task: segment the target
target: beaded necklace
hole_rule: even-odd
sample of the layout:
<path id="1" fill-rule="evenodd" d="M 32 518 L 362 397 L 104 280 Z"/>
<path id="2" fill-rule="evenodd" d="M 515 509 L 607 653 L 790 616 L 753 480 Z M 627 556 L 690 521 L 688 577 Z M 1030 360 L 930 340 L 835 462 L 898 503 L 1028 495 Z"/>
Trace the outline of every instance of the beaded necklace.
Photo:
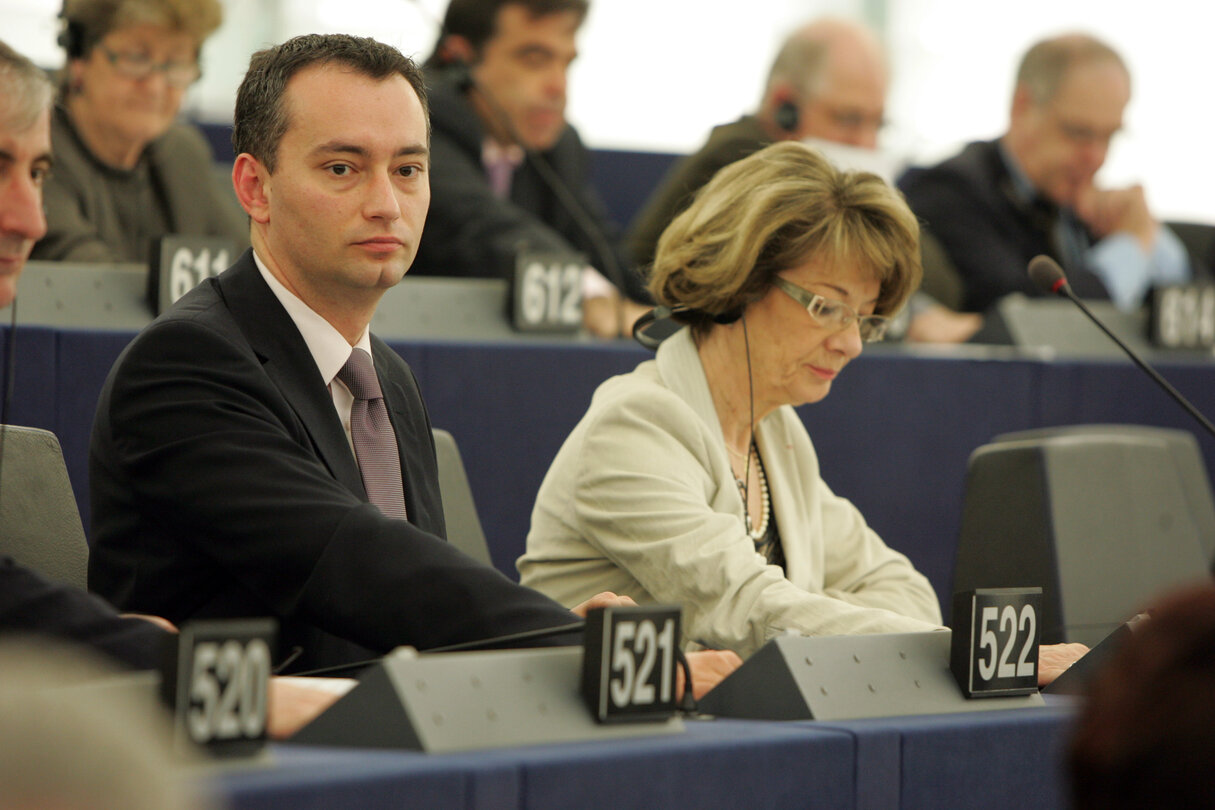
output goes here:
<path id="1" fill-rule="evenodd" d="M 754 528 L 749 510 L 747 482 L 735 475 L 735 481 L 743 501 L 745 524 L 748 536 L 756 543 L 764 541 L 768 532 L 768 528 L 770 517 L 770 495 L 763 464 L 760 461 L 756 445 L 753 441 L 750 446 L 748 461 L 753 459 L 755 463 L 761 492 L 761 521 L 758 528 Z M 744 475 L 748 475 L 750 470 L 745 467 Z"/>

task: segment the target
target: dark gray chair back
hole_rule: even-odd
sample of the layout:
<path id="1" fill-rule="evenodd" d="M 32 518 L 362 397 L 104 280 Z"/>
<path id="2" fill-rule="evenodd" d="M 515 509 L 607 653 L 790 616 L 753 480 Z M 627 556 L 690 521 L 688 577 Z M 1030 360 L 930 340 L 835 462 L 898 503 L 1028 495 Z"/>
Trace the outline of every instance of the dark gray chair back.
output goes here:
<path id="1" fill-rule="evenodd" d="M 436 450 L 440 489 L 443 505 L 448 540 L 465 554 L 490 566 L 494 565 L 477 513 L 470 485 L 456 442 L 449 432 L 435 428 L 433 432 Z"/>
<path id="2" fill-rule="evenodd" d="M 86 589 L 88 549 L 79 513 L 58 440 L 50 431 L 27 427 L 0 425 L 0 552 L 53 580 Z"/>

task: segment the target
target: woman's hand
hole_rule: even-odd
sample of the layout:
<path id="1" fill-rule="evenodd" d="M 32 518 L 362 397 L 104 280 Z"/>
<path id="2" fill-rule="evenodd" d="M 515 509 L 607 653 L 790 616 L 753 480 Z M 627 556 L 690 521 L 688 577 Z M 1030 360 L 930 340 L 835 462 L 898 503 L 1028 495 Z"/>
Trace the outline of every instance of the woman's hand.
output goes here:
<path id="1" fill-rule="evenodd" d="M 1079 643 L 1064 643 L 1051 645 L 1040 645 L 1039 650 L 1038 683 L 1039 687 L 1044 687 L 1051 683 L 1079 659 L 1089 652 L 1089 647 Z"/>
<path id="2" fill-rule="evenodd" d="M 703 650 L 686 654 L 692 675 L 692 686 L 693 696 L 698 700 L 710 691 L 742 664 L 741 658 L 733 651 L 725 650 Z M 681 698 L 684 692 L 683 671 L 681 667 L 677 672 L 677 693 Z"/>
<path id="3" fill-rule="evenodd" d="M 572 612 L 584 620 L 588 611 L 593 608 L 619 607 L 636 606 L 636 602 L 631 597 L 618 595 L 611 592 L 601 592 L 573 608 Z"/>

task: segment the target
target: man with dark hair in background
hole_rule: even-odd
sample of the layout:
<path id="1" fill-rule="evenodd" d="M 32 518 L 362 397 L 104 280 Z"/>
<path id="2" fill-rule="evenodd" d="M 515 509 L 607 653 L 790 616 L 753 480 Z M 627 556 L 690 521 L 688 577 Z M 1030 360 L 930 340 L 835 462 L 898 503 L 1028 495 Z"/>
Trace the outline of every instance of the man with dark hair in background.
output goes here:
<path id="1" fill-rule="evenodd" d="M 450 276 L 511 277 L 519 250 L 579 252 L 596 272 L 583 273 L 584 324 L 599 336 L 615 336 L 646 308 L 631 301 L 649 301 L 642 283 L 623 249 L 616 226 L 611 223 L 589 177 L 589 152 L 565 117 L 568 68 L 577 55 L 575 37 L 588 11 L 588 0 L 451 0 L 436 47 L 427 63 L 433 128 L 431 210 L 413 273 Z"/>
<path id="2" fill-rule="evenodd" d="M 982 313 L 1008 293 L 1042 295 L 1026 274 L 1027 263 L 1038 254 L 1052 255 L 1066 271 L 1072 288 L 1082 297 L 1111 298 L 1121 309 L 1136 309 L 1152 284 L 1186 282 L 1191 276 L 1190 262 L 1179 238 L 1150 213 L 1142 186 L 1101 188 L 1094 177 L 1104 164 L 1112 139 L 1121 129 L 1131 90 L 1130 74 L 1120 55 L 1105 43 L 1085 34 L 1069 34 L 1041 41 L 1027 51 L 1018 70 L 1006 135 L 997 140 L 971 143 L 959 154 L 934 167 L 910 169 L 898 182 L 912 208 L 940 242 L 962 278 L 965 309 Z"/>

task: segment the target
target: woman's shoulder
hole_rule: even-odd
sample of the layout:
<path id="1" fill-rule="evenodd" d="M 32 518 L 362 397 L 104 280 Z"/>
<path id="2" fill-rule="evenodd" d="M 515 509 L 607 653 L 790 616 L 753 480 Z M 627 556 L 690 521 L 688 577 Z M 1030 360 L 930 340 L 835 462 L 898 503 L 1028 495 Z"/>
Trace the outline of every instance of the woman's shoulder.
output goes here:
<path id="1" fill-rule="evenodd" d="M 611 436 L 619 438 L 636 433 L 651 434 L 655 432 L 682 436 L 684 441 L 708 428 L 703 419 L 687 401 L 665 384 L 654 361 L 647 361 L 632 372 L 614 377 L 604 382 L 595 393 L 581 424 L 584 435 L 602 437 Z"/>
<path id="2" fill-rule="evenodd" d="M 639 407 L 658 401 L 669 402 L 680 398 L 664 383 L 655 360 L 647 360 L 638 365 L 633 371 L 612 377 L 600 384 L 592 398 L 591 411 L 619 408 Z"/>
<path id="3" fill-rule="evenodd" d="M 213 154 L 207 139 L 199 128 L 185 121 L 175 121 L 154 143 L 153 148 L 156 154 L 162 158 L 195 162 L 209 165 L 213 160 Z"/>

